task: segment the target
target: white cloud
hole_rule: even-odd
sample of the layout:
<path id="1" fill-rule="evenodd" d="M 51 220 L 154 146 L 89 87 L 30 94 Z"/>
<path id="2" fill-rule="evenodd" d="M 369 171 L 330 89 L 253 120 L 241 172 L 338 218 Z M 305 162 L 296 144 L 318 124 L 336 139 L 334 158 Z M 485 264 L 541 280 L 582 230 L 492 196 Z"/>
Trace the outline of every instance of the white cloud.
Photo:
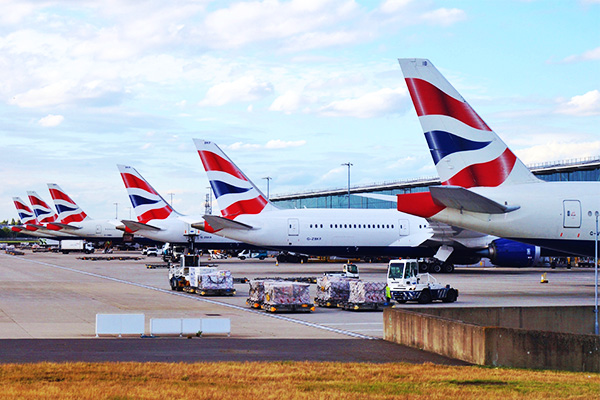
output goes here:
<path id="1" fill-rule="evenodd" d="M 571 100 L 560 105 L 557 111 L 558 113 L 576 116 L 593 116 L 600 115 L 600 90 L 593 90 L 581 95 L 572 97 Z"/>
<path id="2" fill-rule="evenodd" d="M 583 61 L 587 61 L 600 60 L 600 47 L 598 47 L 591 50 L 589 50 L 581 54 L 577 55 L 572 55 L 567 57 L 562 61 L 567 63 Z M 600 3 L 600 0 L 597 1 Z"/>
<path id="3" fill-rule="evenodd" d="M 450 9 L 444 8 L 439 8 L 439 9 L 429 12 L 423 14 L 422 17 L 423 20 L 433 25 L 449 26 L 462 21 L 466 19 L 466 14 L 463 10 L 455 8 Z"/>
<path id="4" fill-rule="evenodd" d="M 600 152 L 600 141 L 582 142 L 577 141 L 569 142 L 554 141 L 535 146 L 525 149 L 516 150 L 515 152 L 520 159 L 526 164 L 537 164 L 552 161 L 557 161 L 575 159 L 579 159 L 597 156 Z"/>
<path id="5" fill-rule="evenodd" d="M 268 149 L 281 149 L 293 147 L 298 147 L 303 146 L 307 143 L 306 140 L 290 141 L 283 141 L 279 139 L 275 139 L 277 140 L 271 140 L 266 143 L 265 148 Z"/>
<path id="6" fill-rule="evenodd" d="M 385 13 L 395 13 L 404 8 L 411 3 L 412 3 L 413 0 L 385 0 L 380 7 L 381 11 Z"/>
<path id="7" fill-rule="evenodd" d="M 273 102 L 269 108 L 270 111 L 280 111 L 289 114 L 300 109 L 305 103 L 304 99 L 299 93 L 292 91 L 287 91 L 282 95 L 276 98 Z"/>
<path id="8" fill-rule="evenodd" d="M 272 0 L 235 3 L 228 8 L 224 8 L 213 12 L 206 17 L 205 22 L 206 35 L 210 38 L 210 46 L 219 47 L 236 48 L 249 43 L 277 39 L 282 39 L 309 32 L 322 28 L 327 28 L 342 20 L 350 18 L 358 7 L 354 1 L 350 0 L 343 1 L 329 0 L 294 0 L 287 2 Z"/>
<path id="9" fill-rule="evenodd" d="M 407 92 L 405 88 L 392 89 L 386 88 L 378 91 L 369 93 L 357 98 L 335 101 L 324 107 L 320 111 L 321 115 L 338 117 L 343 116 L 349 116 L 359 118 L 370 118 L 384 115 L 390 113 L 396 113 L 400 111 L 404 101 L 407 97 Z"/>
<path id="10" fill-rule="evenodd" d="M 273 93 L 273 85 L 268 82 L 257 80 L 256 78 L 247 76 L 238 79 L 232 82 L 226 82 L 218 84 L 210 88 L 207 93 L 205 98 L 200 103 L 201 106 L 220 106 L 234 102 L 245 102 L 258 100 Z"/>
<path id="11" fill-rule="evenodd" d="M 263 145 L 257 144 L 253 144 L 238 142 L 228 145 L 222 146 L 224 149 L 236 151 L 237 150 L 247 150 L 268 149 L 270 150 L 275 149 L 281 149 L 297 147 L 303 146 L 306 144 L 306 140 L 290 141 L 285 141 L 278 139 L 270 140 L 265 144 Z"/>
<path id="12" fill-rule="evenodd" d="M 45 127 L 54 127 L 59 125 L 64 121 L 64 117 L 61 115 L 59 115 L 50 114 L 45 117 L 41 118 L 38 122 L 39 125 Z"/>

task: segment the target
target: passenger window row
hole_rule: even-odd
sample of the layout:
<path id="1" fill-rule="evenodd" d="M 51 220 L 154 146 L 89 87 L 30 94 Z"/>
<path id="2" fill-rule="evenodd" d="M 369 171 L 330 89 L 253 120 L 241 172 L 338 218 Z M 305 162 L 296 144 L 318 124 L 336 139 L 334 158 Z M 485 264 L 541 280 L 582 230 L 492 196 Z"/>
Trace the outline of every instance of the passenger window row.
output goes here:
<path id="1" fill-rule="evenodd" d="M 390 229 L 394 229 L 394 224 L 385 224 L 330 224 L 330 228 L 335 229 Z M 323 228 L 323 224 L 310 224 L 309 228 Z"/>

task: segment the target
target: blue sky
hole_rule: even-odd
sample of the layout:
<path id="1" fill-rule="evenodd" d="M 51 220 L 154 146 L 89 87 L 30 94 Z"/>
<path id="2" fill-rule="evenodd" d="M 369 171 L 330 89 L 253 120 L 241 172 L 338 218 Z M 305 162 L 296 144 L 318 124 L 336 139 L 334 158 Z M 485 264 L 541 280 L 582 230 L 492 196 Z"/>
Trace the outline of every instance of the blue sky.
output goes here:
<path id="1" fill-rule="evenodd" d="M 203 214 L 208 184 L 191 138 L 204 138 L 215 142 L 266 192 L 265 176 L 270 176 L 272 195 L 346 186 L 347 169 L 339 164 L 351 162 L 352 185 L 437 175 L 396 59 L 400 57 L 428 57 L 520 158 L 527 164 L 600 155 L 600 0 L 508 0 L 470 1 L 412 0 L 363 1 L 353 0 L 242 1 L 176 0 L 168 2 L 127 0 L 89 1 L 1 0 L 0 44 L 0 219 L 17 217 L 11 199 L 33 189 L 50 201 L 46 183 L 58 183 L 92 218 L 112 218 L 119 202 L 119 218 L 129 218 L 128 199 L 115 164 L 133 165 L 167 200 L 173 192 L 174 208 L 186 214 Z"/>

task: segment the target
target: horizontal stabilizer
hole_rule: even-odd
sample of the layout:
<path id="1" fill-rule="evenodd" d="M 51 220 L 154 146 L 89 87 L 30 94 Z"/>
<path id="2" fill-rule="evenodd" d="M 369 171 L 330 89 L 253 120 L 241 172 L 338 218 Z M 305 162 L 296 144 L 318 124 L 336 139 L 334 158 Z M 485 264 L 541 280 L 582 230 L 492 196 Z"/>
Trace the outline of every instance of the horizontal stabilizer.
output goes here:
<path id="1" fill-rule="evenodd" d="M 362 193 L 360 194 L 353 194 L 353 195 L 361 197 L 370 198 L 376 200 L 386 201 L 394 203 L 398 202 L 397 201 L 397 195 L 376 194 L 374 193 Z"/>
<path id="2" fill-rule="evenodd" d="M 462 187 L 456 186 L 431 186 L 429 189 L 433 200 L 437 205 L 462 210 L 479 213 L 502 214 L 517 210 L 521 206 L 511 206 L 503 205 L 492 200 Z"/>
<path id="3" fill-rule="evenodd" d="M 121 222 L 128 228 L 132 231 L 144 230 L 155 231 L 159 231 L 162 229 L 161 228 L 131 220 L 122 220 Z"/>
<path id="4" fill-rule="evenodd" d="M 213 231 L 218 231 L 224 229 L 250 230 L 254 228 L 249 225 L 231 220 L 219 216 L 211 215 L 204 215 L 203 217 L 206 222 L 215 230 Z"/>
<path id="5" fill-rule="evenodd" d="M 66 230 L 78 230 L 83 228 L 75 226 L 56 222 L 53 222 L 52 225 L 59 227 Z"/>

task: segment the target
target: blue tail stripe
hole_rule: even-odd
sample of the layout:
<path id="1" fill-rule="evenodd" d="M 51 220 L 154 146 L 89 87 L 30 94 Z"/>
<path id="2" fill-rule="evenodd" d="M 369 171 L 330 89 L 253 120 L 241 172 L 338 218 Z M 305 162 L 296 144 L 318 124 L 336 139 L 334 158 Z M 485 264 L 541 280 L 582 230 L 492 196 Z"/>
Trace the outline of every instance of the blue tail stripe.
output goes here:
<path id="1" fill-rule="evenodd" d="M 216 198 L 218 198 L 223 195 L 228 194 L 235 194 L 244 193 L 250 190 L 250 188 L 242 188 L 235 186 L 229 184 L 222 181 L 215 180 L 211 180 L 210 183 Z"/>
<path id="2" fill-rule="evenodd" d="M 426 132 L 425 136 L 435 164 L 437 164 L 443 158 L 449 155 L 457 152 L 477 150 L 485 147 L 491 143 L 491 141 L 479 142 L 466 139 L 448 132 L 435 130 L 434 131 Z"/>
<path id="3" fill-rule="evenodd" d="M 154 200 L 146 198 L 141 196 L 135 195 L 130 195 L 129 197 L 134 207 L 134 208 L 145 205 L 151 205 L 160 202 L 160 200 Z"/>
<path id="4" fill-rule="evenodd" d="M 65 206 L 66 205 L 55 204 L 56 207 L 59 214 L 61 214 L 67 212 L 76 211 L 77 209 L 77 208 Z"/>

